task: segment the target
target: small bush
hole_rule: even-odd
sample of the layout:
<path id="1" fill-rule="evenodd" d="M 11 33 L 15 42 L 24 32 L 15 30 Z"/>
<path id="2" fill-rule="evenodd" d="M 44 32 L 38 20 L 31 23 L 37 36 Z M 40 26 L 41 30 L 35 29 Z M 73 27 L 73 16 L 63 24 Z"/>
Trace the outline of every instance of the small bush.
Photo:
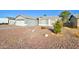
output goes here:
<path id="1" fill-rule="evenodd" d="M 79 38 L 79 32 L 77 32 L 73 34 L 75 35 L 75 36 Z"/>
<path id="2" fill-rule="evenodd" d="M 57 21 L 54 26 L 54 32 L 56 33 L 60 33 L 61 31 L 62 26 L 62 22 L 61 21 Z"/>
<path id="3" fill-rule="evenodd" d="M 43 26 L 41 26 L 41 29 L 47 29 L 47 27 Z"/>

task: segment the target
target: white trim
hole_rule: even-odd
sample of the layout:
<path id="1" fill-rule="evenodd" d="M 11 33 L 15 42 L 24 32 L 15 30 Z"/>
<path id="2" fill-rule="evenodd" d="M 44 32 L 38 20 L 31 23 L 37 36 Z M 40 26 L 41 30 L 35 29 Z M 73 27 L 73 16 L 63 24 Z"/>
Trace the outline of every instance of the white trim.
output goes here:
<path id="1" fill-rule="evenodd" d="M 50 19 L 48 19 L 48 20 L 48 24 L 50 27 L 51 23 Z"/>

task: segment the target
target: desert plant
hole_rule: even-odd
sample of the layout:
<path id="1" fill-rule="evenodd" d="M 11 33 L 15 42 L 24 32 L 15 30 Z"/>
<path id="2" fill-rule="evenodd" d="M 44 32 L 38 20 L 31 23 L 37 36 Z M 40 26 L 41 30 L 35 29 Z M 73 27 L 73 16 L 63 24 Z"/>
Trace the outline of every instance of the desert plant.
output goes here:
<path id="1" fill-rule="evenodd" d="M 68 11 L 66 10 L 62 12 L 61 12 L 59 16 L 63 18 L 62 19 L 63 23 L 65 23 L 69 20 L 69 16 L 72 14 Z"/>
<path id="2" fill-rule="evenodd" d="M 54 32 L 56 33 L 60 33 L 61 31 L 62 26 L 62 22 L 61 21 L 57 21 L 54 26 Z"/>

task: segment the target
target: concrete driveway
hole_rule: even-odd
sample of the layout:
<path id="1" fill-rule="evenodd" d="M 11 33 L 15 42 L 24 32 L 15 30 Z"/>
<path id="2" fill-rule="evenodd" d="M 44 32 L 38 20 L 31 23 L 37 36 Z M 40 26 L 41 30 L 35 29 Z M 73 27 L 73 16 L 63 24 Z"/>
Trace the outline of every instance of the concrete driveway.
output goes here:
<path id="1" fill-rule="evenodd" d="M 1 27 L 0 30 L 6 30 L 15 29 L 19 27 L 8 27 L 4 28 L 6 27 Z"/>
<path id="2" fill-rule="evenodd" d="M 0 30 L 8 30 L 20 28 L 22 27 L 15 26 L 5 25 L 0 25 Z"/>

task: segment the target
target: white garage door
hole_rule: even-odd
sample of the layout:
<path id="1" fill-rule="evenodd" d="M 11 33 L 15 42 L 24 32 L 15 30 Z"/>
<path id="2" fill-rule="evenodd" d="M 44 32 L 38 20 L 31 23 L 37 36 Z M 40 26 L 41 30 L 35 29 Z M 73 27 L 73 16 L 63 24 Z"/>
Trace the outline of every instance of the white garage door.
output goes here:
<path id="1" fill-rule="evenodd" d="M 28 20 L 30 21 L 26 21 L 28 27 L 29 26 L 37 26 L 38 24 L 37 20 Z"/>
<path id="2" fill-rule="evenodd" d="M 20 26 L 26 26 L 28 24 L 25 24 L 25 21 L 16 21 L 15 25 Z"/>

